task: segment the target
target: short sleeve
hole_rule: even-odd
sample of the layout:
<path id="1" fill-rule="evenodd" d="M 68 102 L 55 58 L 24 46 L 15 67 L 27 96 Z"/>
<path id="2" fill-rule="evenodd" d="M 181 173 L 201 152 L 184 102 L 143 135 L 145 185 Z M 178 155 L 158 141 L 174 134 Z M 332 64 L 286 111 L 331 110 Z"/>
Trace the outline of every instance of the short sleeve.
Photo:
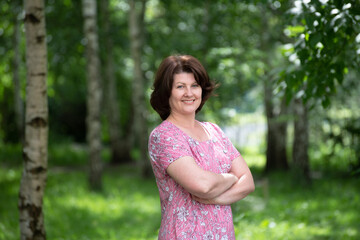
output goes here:
<path id="1" fill-rule="evenodd" d="M 207 123 L 210 124 L 218 141 L 220 141 L 220 143 L 222 146 L 223 150 L 222 150 L 226 155 L 229 160 L 233 160 L 238 157 L 240 156 L 240 154 L 238 150 L 235 147 L 230 140 L 225 134 L 219 126 L 213 123 Z"/>
<path id="2" fill-rule="evenodd" d="M 187 141 L 182 134 L 176 131 L 176 129 L 170 127 L 166 128 L 160 126 L 152 131 L 149 137 L 149 146 L 148 144 L 150 158 L 151 162 L 155 175 L 161 174 L 165 176 L 167 167 L 173 162 L 182 157 L 187 156 L 192 156 L 191 150 L 189 145 Z"/>

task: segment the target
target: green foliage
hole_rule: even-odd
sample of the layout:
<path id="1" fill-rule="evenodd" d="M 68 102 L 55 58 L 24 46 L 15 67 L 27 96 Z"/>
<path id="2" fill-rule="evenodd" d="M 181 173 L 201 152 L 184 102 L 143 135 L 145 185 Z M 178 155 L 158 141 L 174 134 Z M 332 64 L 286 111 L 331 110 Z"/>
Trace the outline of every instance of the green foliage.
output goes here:
<path id="1" fill-rule="evenodd" d="M 22 146 L 19 144 L 7 144 L 5 145 L 0 143 L 0 156 L 1 162 L 11 166 L 17 166 L 21 165 L 22 161 Z"/>
<path id="2" fill-rule="evenodd" d="M 87 164 L 88 154 L 85 145 L 75 144 L 60 143 L 55 145 L 50 145 L 48 149 L 48 160 L 49 166 L 66 166 L 70 165 L 75 167 L 76 166 L 83 166 Z"/>
<path id="3" fill-rule="evenodd" d="M 344 81 L 344 88 L 340 88 L 332 100 L 332 105 L 326 110 L 316 107 L 310 117 L 312 120 L 310 123 L 310 149 L 312 157 L 312 161 L 317 169 L 323 170 L 329 167 L 335 166 L 339 170 L 345 170 L 352 174 L 359 176 L 360 164 L 360 110 L 358 100 L 360 91 L 357 74 L 350 72 Z"/>
<path id="4" fill-rule="evenodd" d="M 342 88 L 350 90 L 358 83 L 347 84 L 346 77 L 356 71 L 359 64 L 359 1 L 295 1 L 296 9 L 293 1 L 280 0 L 276 1 L 255 0 L 237 1 L 232 0 L 212 1 L 197 1 L 193 0 L 179 1 L 152 0 L 147 2 L 145 18 L 145 45 L 142 58 L 145 81 L 145 97 L 150 98 L 151 86 L 156 69 L 163 58 L 174 53 L 194 55 L 203 62 L 212 79 L 221 85 L 216 92 L 218 96 L 210 99 L 199 115 L 200 120 L 217 122 L 224 126 L 236 121 L 235 113 L 263 112 L 263 85 L 265 81 L 272 83 L 279 79 L 279 84 L 274 91 L 275 106 L 284 88 L 289 99 L 294 97 L 314 98 L 314 105 L 321 101 L 324 106 L 332 104 L 329 97 L 340 91 L 346 98 L 359 92 L 342 92 Z M 64 165 L 74 161 L 82 165 L 86 160 L 86 149 L 74 147 L 70 142 L 84 143 L 86 134 L 86 91 L 83 27 L 83 21 L 81 11 L 81 1 L 62 1 L 48 0 L 46 4 L 47 37 L 48 49 L 48 76 L 50 143 L 49 154 L 49 164 Z M 104 47 L 106 37 L 112 37 L 114 45 L 113 50 L 115 63 L 120 116 L 121 136 L 126 136 L 131 125 L 132 107 L 131 100 L 132 62 L 129 51 L 128 22 L 128 2 L 124 0 L 110 2 L 109 22 L 111 31 L 105 34 L 102 24 L 104 20 L 101 14 L 102 1 L 98 1 L 101 58 L 104 60 L 107 54 Z M 0 3 L 0 95 L 0 143 L 19 142 L 19 138 L 15 128 L 12 74 L 13 42 L 14 22 L 22 6 L 22 2 L 6 0 Z M 346 145 L 337 144 L 336 149 L 343 147 L 354 149 L 359 149 L 356 115 L 351 122 L 349 118 L 342 122 L 332 119 L 332 124 L 348 131 L 340 136 Z M 313 154 L 321 161 L 327 158 L 324 154 L 339 136 L 330 137 L 323 132 L 311 140 L 313 149 L 325 149 Z M 21 48 L 22 53 L 21 80 L 23 93 L 25 89 L 24 35 L 22 35 Z M 159 122 L 159 118 L 148 103 L 149 130 Z M 103 115 L 103 138 L 105 145 L 109 143 L 109 126 L 107 117 Z M 5 159 L 20 159 L 21 153 L 12 156 L 4 151 Z M 352 154 L 343 154 L 338 151 L 334 152 L 333 159 Z M 349 107 L 349 102 L 340 107 L 356 111 Z M 135 159 L 138 153 L 134 148 L 131 153 Z M 323 119 L 317 118 L 315 122 L 325 124 Z M 326 142 L 317 148 L 319 141 Z M 103 79 L 104 87 L 107 79 Z"/>
<path id="5" fill-rule="evenodd" d="M 48 55 L 48 82 L 49 104 L 49 110 L 50 132 L 55 135 L 64 135 L 72 138 L 78 142 L 84 142 L 86 133 L 85 119 L 86 117 L 86 88 L 83 31 L 83 21 L 81 11 L 81 1 L 50 1 L 46 3 L 46 19 Z"/>
<path id="6" fill-rule="evenodd" d="M 86 145 L 82 144 L 73 143 L 72 141 L 65 141 L 59 142 L 58 140 L 54 142 L 50 140 L 50 143 L 48 149 L 48 164 L 50 168 L 54 166 L 63 166 L 82 167 L 88 165 L 88 153 Z M 22 166 L 22 146 L 19 144 L 5 144 L 7 145 L 0 144 L 0 163 L 4 164 L 7 166 Z M 102 158 L 105 163 L 109 162 L 110 158 L 110 151 L 108 147 L 104 147 L 102 151 Z"/>
<path id="7" fill-rule="evenodd" d="M 288 55 L 290 61 L 294 63 L 294 67 L 284 70 L 281 81 L 285 81 L 285 88 L 288 100 L 294 97 L 301 97 L 305 100 L 313 99 L 315 104 L 319 102 L 325 107 L 330 106 L 330 98 L 336 92 L 338 85 L 342 85 L 344 77 L 350 68 L 357 69 L 360 64 L 359 50 L 360 48 L 360 2 L 355 0 L 340 1 L 334 0 L 328 1 L 295 1 L 295 6 L 289 11 L 293 14 L 292 23 L 285 31 L 289 37 L 295 37 L 294 49 Z"/>
<path id="8" fill-rule="evenodd" d="M 13 69 L 14 47 L 15 49 L 14 42 L 15 21 L 20 19 L 21 11 L 20 5 L 22 1 L 16 0 L 12 1 L 1 1 L 0 6 L 0 77 L 0 142 L 18 142 L 20 134 L 18 133 L 14 118 L 15 113 L 13 107 L 14 103 L 13 82 Z M 25 86 L 24 79 L 25 75 L 24 66 L 20 66 L 19 72 L 20 78 L 20 85 Z M 24 41 L 21 41 L 20 48 L 24 49 Z M 23 64 L 24 62 L 22 55 L 20 57 Z M 24 95 L 24 91 L 21 92 L 22 96 Z M 20 28 L 21 30 L 21 23 L 19 20 Z"/>

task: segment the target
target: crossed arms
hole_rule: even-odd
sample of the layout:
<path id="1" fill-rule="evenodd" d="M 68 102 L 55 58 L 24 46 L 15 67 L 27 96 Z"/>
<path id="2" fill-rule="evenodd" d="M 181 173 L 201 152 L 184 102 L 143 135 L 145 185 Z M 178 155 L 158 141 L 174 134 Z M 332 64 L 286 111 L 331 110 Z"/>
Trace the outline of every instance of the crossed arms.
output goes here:
<path id="1" fill-rule="evenodd" d="M 219 174 L 204 170 L 198 166 L 192 157 L 183 157 L 170 164 L 167 169 L 167 173 L 179 184 L 192 195 L 193 199 L 204 204 L 211 204 L 228 205 L 240 200 L 247 196 L 250 193 L 254 191 L 255 187 L 252 175 L 248 167 L 243 158 L 239 156 L 232 161 L 231 169 L 229 173 Z"/>

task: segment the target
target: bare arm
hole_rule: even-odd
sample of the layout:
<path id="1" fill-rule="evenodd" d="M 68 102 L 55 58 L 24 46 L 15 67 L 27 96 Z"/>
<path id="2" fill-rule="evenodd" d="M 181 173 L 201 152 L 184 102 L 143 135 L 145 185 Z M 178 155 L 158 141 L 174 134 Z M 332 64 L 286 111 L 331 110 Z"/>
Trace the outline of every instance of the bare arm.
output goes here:
<path id="1" fill-rule="evenodd" d="M 254 191 L 255 187 L 252 175 L 246 163 L 243 158 L 240 156 L 232 161 L 232 166 L 230 172 L 231 173 L 238 177 L 238 181 L 233 185 L 226 191 L 212 199 L 203 199 L 197 196 L 193 196 L 194 200 L 207 204 L 211 204 L 228 205 L 238 201 L 246 197 L 250 193 Z"/>
<path id="2" fill-rule="evenodd" d="M 182 157 L 169 165 L 166 171 L 174 180 L 190 193 L 194 196 L 204 199 L 212 199 L 218 196 L 223 193 L 229 189 L 238 181 L 238 177 L 233 174 L 217 174 L 209 171 L 205 171 L 196 164 L 195 160 L 191 157 Z"/>

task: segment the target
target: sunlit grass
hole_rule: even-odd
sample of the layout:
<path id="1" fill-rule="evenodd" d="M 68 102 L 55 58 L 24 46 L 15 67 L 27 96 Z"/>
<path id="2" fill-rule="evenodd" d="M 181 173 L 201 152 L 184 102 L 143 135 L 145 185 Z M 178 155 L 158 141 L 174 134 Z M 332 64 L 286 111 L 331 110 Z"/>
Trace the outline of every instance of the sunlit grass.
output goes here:
<path id="1" fill-rule="evenodd" d="M 243 155 L 251 169 L 255 170 L 256 188 L 255 192 L 232 206 L 235 229 L 237 239 L 275 239 L 360 239 L 360 179 L 338 175 L 327 176 L 325 173 L 318 178 L 313 180 L 313 184 L 305 187 L 298 185 L 289 173 L 276 173 L 266 176 L 260 175 L 259 171 L 265 165 L 265 157 L 255 151 L 244 150 Z M 156 239 L 161 218 L 159 196 L 154 178 L 143 180 L 135 166 L 126 166 L 107 168 L 104 173 L 103 182 L 104 190 L 100 192 L 92 192 L 88 189 L 86 167 L 75 164 L 75 166 L 61 167 L 50 165 L 44 201 L 45 225 L 48 239 L 60 240 L 131 239 Z M 18 220 L 17 200 L 21 171 L 21 165 L 5 165 L 0 168 L 0 240 L 20 239 Z"/>
<path id="2" fill-rule="evenodd" d="M 117 171 L 108 171 L 104 178 L 104 191 L 100 193 L 89 192 L 86 180 L 86 175 L 78 172 L 63 174 L 68 179 L 65 185 L 62 178 L 49 176 L 49 180 L 47 196 L 45 199 L 45 209 L 48 213 L 47 223 L 47 227 L 49 239 L 152 239 L 157 237 L 156 232 L 160 223 L 160 209 L 157 189 L 155 183 L 151 180 L 143 180 L 138 177 L 137 173 L 129 174 L 123 169 L 117 169 Z M 69 229 L 74 233 L 74 237 L 65 236 Z M 64 197 L 56 198 L 60 193 Z M 72 229 L 73 224 L 76 223 L 76 228 Z M 78 182 L 74 187 L 73 182 Z M 52 226 L 63 226 L 60 228 Z M 62 216 L 59 220 L 58 216 Z"/>
<path id="3" fill-rule="evenodd" d="M 263 184 L 263 180 L 259 181 L 256 191 L 242 201 L 233 205 L 235 227 L 237 238 L 242 239 L 358 239 L 360 236 L 360 217 L 358 213 L 360 212 L 360 198 L 358 194 L 360 183 L 359 179 L 354 179 L 326 178 L 314 180 L 313 184 L 303 188 L 297 185 L 288 174 L 280 173 L 269 175 L 268 179 L 269 185 Z M 264 194 L 263 188 L 268 187 L 269 194 L 267 198 Z"/>

